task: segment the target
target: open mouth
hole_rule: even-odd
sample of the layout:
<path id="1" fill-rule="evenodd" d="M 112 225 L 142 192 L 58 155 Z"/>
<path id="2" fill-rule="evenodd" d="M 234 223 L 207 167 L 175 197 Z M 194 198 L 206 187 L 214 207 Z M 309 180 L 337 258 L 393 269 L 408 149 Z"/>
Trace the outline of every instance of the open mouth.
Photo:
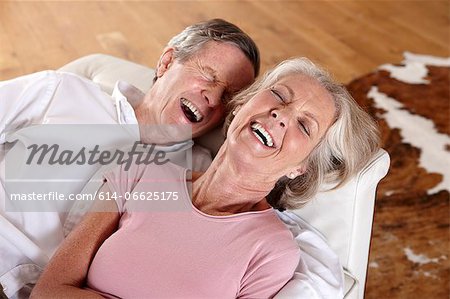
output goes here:
<path id="1" fill-rule="evenodd" d="M 188 100 L 184 98 L 181 98 L 180 104 L 183 112 L 188 119 L 189 120 L 196 123 L 202 121 L 203 117 L 203 116 L 199 110 L 193 103 Z"/>
<path id="2" fill-rule="evenodd" d="M 253 133 L 262 144 L 268 147 L 274 147 L 273 139 L 271 135 L 258 123 L 255 122 L 251 124 L 251 128 Z"/>

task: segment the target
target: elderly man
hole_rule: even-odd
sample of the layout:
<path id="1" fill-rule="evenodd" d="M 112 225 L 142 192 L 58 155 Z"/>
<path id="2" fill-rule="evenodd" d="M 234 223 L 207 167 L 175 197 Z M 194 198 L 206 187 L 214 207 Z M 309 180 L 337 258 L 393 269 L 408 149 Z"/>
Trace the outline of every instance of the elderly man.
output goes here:
<path id="1" fill-rule="evenodd" d="M 223 115 L 223 103 L 235 92 L 252 83 L 259 70 L 259 53 L 253 41 L 237 27 L 223 20 L 216 19 L 190 26 L 171 40 L 161 56 L 156 68 L 156 74 L 152 88 L 141 98 L 135 93 L 128 102 L 121 103 L 119 115 L 116 114 L 116 110 L 109 96 L 101 92 L 96 84 L 82 79 L 71 74 L 48 71 L 22 77 L 0 83 L 0 125 L 1 133 L 0 142 L 4 143 L 5 129 L 10 131 L 30 124 L 51 123 L 129 123 L 135 121 L 145 124 L 190 124 L 195 138 L 221 122 Z M 63 119 L 66 115 L 70 116 L 70 120 Z M 129 104 L 133 108 L 128 112 Z"/>
<path id="2" fill-rule="evenodd" d="M 5 184 L 5 158 L 14 151 L 13 142 L 36 135 L 33 125 L 60 124 L 138 124 L 140 129 L 146 124 L 161 125 L 165 124 L 186 125 L 191 127 L 193 137 L 197 137 L 218 125 L 223 119 L 225 110 L 224 103 L 235 93 L 253 82 L 259 71 L 259 52 L 252 39 L 234 25 L 219 19 L 191 25 L 172 39 L 164 50 L 156 67 L 155 72 L 154 84 L 146 94 L 125 83 L 117 83 L 112 96 L 105 93 L 93 82 L 69 73 L 50 71 L 40 72 L 0 83 L 0 145 L 4 146 L 0 154 L 0 252 L 0 283 L 8 297 L 26 295 L 29 291 L 29 285 L 36 281 L 41 271 L 65 235 L 63 230 L 67 215 L 55 212 L 12 212 L 5 209 L 6 198 L 10 192 Z M 100 165 L 89 165 L 76 184 L 71 184 L 70 192 L 79 192 Z M 107 144 L 120 144 L 119 132 L 116 137 L 107 137 L 97 142 Z M 45 186 L 46 191 L 61 187 L 62 183 Z"/>

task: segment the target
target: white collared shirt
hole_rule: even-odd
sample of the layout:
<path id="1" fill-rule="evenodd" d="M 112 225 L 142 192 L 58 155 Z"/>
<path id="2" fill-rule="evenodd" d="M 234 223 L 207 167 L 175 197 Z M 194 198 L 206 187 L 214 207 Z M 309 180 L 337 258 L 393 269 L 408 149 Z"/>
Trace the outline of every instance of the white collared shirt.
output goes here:
<path id="1" fill-rule="evenodd" d="M 119 85 L 123 90 L 132 87 L 123 82 L 116 83 L 112 96 L 102 91 L 98 85 L 87 79 L 74 74 L 54 71 L 44 71 L 16 78 L 11 80 L 0 82 L 0 144 L 5 143 L 5 133 L 36 124 L 137 124 L 137 120 L 133 109 L 120 90 Z"/>
<path id="2" fill-rule="evenodd" d="M 0 83 L 0 220 L 0 283 L 4 289 L 4 293 L 9 297 L 19 296 L 19 291 L 28 284 L 35 283 L 39 275 L 65 236 L 64 225 L 68 213 L 48 212 L 6 212 L 5 207 L 6 200 L 5 169 L 5 160 L 15 141 L 27 140 L 33 137 L 38 138 L 39 126 L 50 124 L 118 124 L 129 125 L 138 124 L 134 111 L 127 98 L 145 96 L 138 89 L 124 82 L 117 82 L 112 95 L 105 93 L 98 85 L 87 79 L 74 74 L 54 71 L 44 71 Z M 130 137 L 114 132 L 113 137 L 107 137 L 101 142 L 116 145 L 121 142 L 121 138 L 128 138 L 139 140 L 139 131 L 136 126 Z M 86 176 L 76 187 L 76 192 L 80 192 L 91 176 Z M 61 187 L 57 185 L 50 185 L 49 189 Z M 67 219 L 71 223 L 78 221 L 73 219 Z M 96 169 L 87 169 L 95 173 Z M 79 213 L 72 213 L 79 218 Z"/>

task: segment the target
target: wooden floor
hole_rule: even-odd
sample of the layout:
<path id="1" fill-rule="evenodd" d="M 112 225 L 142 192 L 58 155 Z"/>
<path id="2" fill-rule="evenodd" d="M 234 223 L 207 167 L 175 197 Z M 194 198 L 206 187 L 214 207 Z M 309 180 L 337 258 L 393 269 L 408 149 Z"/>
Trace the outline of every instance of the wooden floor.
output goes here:
<path id="1" fill-rule="evenodd" d="M 368 72 L 383 63 L 401 62 L 403 50 L 442 56 L 449 56 L 449 1 L 238 1 L 186 1 L 114 2 L 56 1 L 10 2 L 0 1 L 0 80 L 44 69 L 54 69 L 74 59 L 87 54 L 98 52 L 106 53 L 154 66 L 162 49 L 169 39 L 187 25 L 197 21 L 215 17 L 225 18 L 239 25 L 255 39 L 261 49 L 263 70 L 286 58 L 297 56 L 306 56 L 326 66 L 341 81 L 345 83 L 356 77 Z"/>
<path id="2" fill-rule="evenodd" d="M 400 63 L 403 51 L 440 56 L 450 56 L 450 1 L 247 1 L 212 1 L 90 2 L 69 1 L 61 2 L 5 2 L 0 0 L 0 81 L 44 69 L 55 69 L 72 60 L 87 54 L 100 52 L 110 54 L 151 66 L 155 65 L 161 51 L 169 38 L 191 23 L 215 17 L 221 17 L 237 24 L 254 38 L 260 48 L 262 56 L 262 71 L 282 60 L 294 56 L 307 56 L 328 68 L 341 82 L 346 83 L 371 71 L 383 63 Z M 409 288 L 402 283 L 391 285 L 382 276 L 369 274 L 366 298 L 386 298 L 386 288 Z"/>

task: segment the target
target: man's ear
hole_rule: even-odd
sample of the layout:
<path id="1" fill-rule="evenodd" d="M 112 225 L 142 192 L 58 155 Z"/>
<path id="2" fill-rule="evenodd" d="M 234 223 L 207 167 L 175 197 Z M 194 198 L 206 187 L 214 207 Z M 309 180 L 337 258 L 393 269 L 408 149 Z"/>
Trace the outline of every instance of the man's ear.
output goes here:
<path id="1" fill-rule="evenodd" d="M 169 69 L 174 59 L 174 48 L 170 47 L 166 47 L 158 62 L 158 64 L 156 70 L 156 76 L 159 78 L 163 76 L 165 72 Z"/>

